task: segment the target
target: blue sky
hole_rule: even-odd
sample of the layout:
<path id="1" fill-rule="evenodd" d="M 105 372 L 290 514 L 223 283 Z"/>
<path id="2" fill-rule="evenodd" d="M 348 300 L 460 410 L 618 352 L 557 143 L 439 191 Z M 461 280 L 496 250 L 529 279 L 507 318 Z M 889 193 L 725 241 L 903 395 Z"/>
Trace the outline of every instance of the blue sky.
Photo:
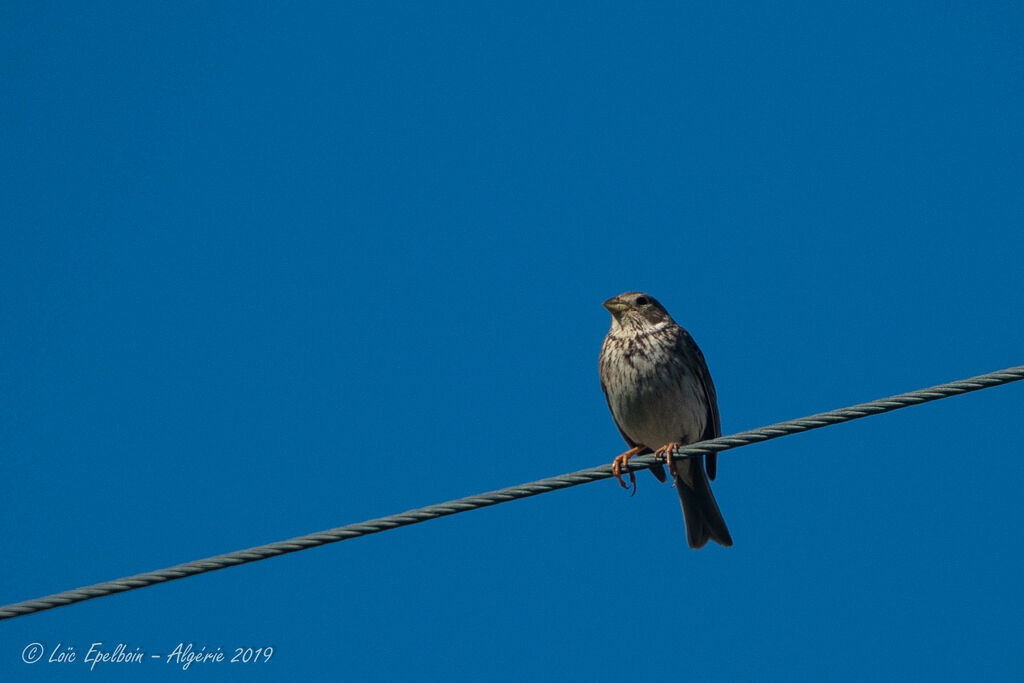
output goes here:
<path id="1" fill-rule="evenodd" d="M 0 236 L 0 480 L 5 482 L 0 531 L 5 546 L 0 605 L 608 462 L 624 448 L 598 387 L 597 354 L 609 322 L 602 300 L 633 288 L 654 293 L 701 344 L 716 384 L 726 433 L 1024 363 L 1021 256 L 1024 250 L 1023 10 L 1012 3 L 761 4 L 593 3 L 216 3 L 3 4 L 0 25 L 0 192 L 5 220 Z M 84 653 L 93 641 L 167 654 L 181 641 L 211 650 L 273 646 L 269 664 L 96 668 L 103 680 L 625 680 L 1013 679 L 1021 676 L 1024 386 L 1011 385 L 723 454 L 714 488 L 736 546 L 689 551 L 675 493 L 643 472 L 634 499 L 608 481 L 0 623 L 0 679 L 85 678 Z M 24 665 L 20 653 L 31 642 L 76 647 L 79 663 Z"/>

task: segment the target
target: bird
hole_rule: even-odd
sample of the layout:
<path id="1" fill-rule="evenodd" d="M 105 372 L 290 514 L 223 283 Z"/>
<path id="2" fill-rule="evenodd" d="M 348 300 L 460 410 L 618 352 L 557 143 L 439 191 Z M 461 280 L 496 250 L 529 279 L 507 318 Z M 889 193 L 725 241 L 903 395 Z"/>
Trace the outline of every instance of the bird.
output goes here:
<path id="1" fill-rule="evenodd" d="M 676 447 L 720 436 L 721 430 L 716 391 L 702 353 L 690 334 L 675 322 L 664 307 L 650 294 L 632 291 L 608 299 L 602 304 L 611 314 L 611 326 L 602 344 L 599 360 L 601 386 L 616 425 L 630 449 L 614 458 L 612 470 L 622 488 L 628 488 L 621 476 L 631 457 L 648 453 L 664 454 L 681 502 L 687 540 L 690 548 L 702 548 L 710 539 L 723 546 L 731 546 L 733 541 L 709 485 L 717 474 L 717 453 L 705 457 L 695 456 L 674 460 L 671 455 Z M 659 463 L 651 470 L 661 482 L 667 481 L 664 469 Z M 628 474 L 635 491 L 635 474 L 629 470 Z"/>

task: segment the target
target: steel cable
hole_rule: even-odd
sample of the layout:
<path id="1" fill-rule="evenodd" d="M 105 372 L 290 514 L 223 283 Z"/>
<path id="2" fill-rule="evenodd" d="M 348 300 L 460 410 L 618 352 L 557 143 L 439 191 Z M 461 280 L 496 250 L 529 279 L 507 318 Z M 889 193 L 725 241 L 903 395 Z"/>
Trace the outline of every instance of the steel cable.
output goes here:
<path id="1" fill-rule="evenodd" d="M 416 509 L 401 513 L 190 562 L 159 570 L 92 585 L 0 607 L 0 620 L 12 618 L 101 597 L 298 551 L 545 493 L 611 477 L 611 465 L 592 468 Z M 1024 379 L 1024 366 L 1017 366 L 990 373 L 762 427 L 679 448 L 674 451 L 674 458 L 719 452 L 865 417 Z M 628 467 L 633 471 L 646 469 L 663 459 L 652 455 L 633 457 Z"/>

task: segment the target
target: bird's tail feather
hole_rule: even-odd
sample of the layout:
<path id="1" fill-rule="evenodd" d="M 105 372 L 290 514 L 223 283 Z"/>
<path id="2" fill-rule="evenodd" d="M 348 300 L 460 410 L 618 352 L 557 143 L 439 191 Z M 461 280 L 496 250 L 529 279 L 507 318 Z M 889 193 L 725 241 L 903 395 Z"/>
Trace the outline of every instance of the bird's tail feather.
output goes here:
<path id="1" fill-rule="evenodd" d="M 682 506 L 688 542 L 691 548 L 702 548 L 710 539 L 724 546 L 732 546 L 733 541 L 713 495 L 701 458 L 688 458 L 675 463 L 677 475 L 675 482 Z"/>

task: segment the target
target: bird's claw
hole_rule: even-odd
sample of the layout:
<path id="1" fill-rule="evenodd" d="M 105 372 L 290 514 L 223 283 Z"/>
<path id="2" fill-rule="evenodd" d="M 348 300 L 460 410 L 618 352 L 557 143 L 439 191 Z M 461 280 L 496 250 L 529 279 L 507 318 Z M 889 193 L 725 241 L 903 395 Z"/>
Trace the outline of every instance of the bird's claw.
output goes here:
<path id="1" fill-rule="evenodd" d="M 624 489 L 632 488 L 631 496 L 635 495 L 637 487 L 637 480 L 634 472 L 628 469 L 628 460 L 640 452 L 641 447 L 634 447 L 628 451 L 619 455 L 613 460 L 612 467 L 612 472 L 619 484 Z M 622 473 L 624 468 L 626 469 L 629 477 L 630 485 L 626 484 L 622 477 Z"/>
<path id="2" fill-rule="evenodd" d="M 670 442 L 655 451 L 655 455 L 663 456 L 669 471 L 675 481 L 677 475 L 673 454 L 674 450 L 682 445 L 677 442 Z M 675 485 L 673 481 L 673 486 Z"/>

